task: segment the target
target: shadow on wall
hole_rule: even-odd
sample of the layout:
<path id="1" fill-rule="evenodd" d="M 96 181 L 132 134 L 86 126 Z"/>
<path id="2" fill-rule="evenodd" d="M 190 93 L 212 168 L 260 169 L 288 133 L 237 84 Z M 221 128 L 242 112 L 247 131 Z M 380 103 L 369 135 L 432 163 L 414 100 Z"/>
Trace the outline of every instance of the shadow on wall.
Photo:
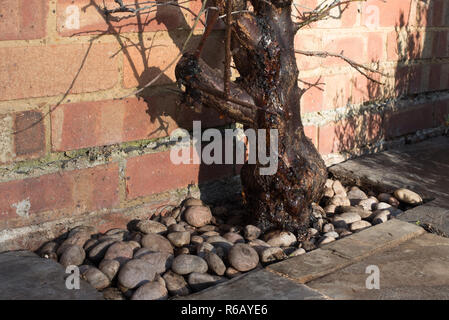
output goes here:
<path id="1" fill-rule="evenodd" d="M 374 78 L 385 84 L 379 84 L 359 77 L 351 83 L 352 87 L 362 92 L 363 100 L 361 111 L 349 109 L 346 117 L 337 122 L 333 129 L 334 140 L 332 144 L 332 152 L 353 156 L 378 151 L 380 146 L 378 142 L 401 138 L 418 130 L 438 127 L 448 125 L 445 120 L 448 111 L 446 105 L 436 106 L 432 103 L 417 103 L 413 106 L 409 105 L 410 100 L 401 102 L 402 98 L 415 99 L 417 94 L 424 92 L 432 92 L 447 89 L 440 81 L 441 65 L 427 64 L 431 59 L 435 59 L 434 53 L 445 49 L 437 46 L 447 46 L 447 42 L 432 38 L 428 29 L 429 24 L 435 24 L 436 15 L 434 10 L 441 10 L 442 16 L 442 8 L 437 8 L 434 1 L 426 2 L 408 0 L 411 6 L 407 13 L 401 10 L 395 25 L 395 30 L 388 35 L 388 44 L 395 44 L 395 48 L 389 47 L 387 51 L 387 60 L 398 62 L 395 68 L 382 67 L 382 63 L 378 64 L 380 70 L 389 77 L 374 74 Z M 425 25 L 426 29 L 417 31 L 415 27 Z M 348 106 L 354 102 L 352 96 L 347 99 Z M 411 7 L 416 3 L 416 15 L 413 15 L 415 8 Z M 440 20 L 439 24 L 444 25 L 444 20 Z M 417 17 L 411 20 L 412 15 Z M 438 2 L 443 5 L 443 1 Z"/>
<path id="2" fill-rule="evenodd" d="M 220 116 L 215 110 L 207 108 L 195 109 L 182 104 L 182 93 L 177 87 L 173 79 L 167 75 L 167 72 L 163 73 L 153 85 L 146 87 L 149 82 L 159 75 L 175 56 L 174 52 L 167 52 L 174 47 L 167 48 L 165 59 L 160 59 L 161 53 L 157 54 L 160 60 L 166 60 L 165 64 L 160 67 L 155 67 L 153 52 L 161 47 L 157 38 L 165 39 L 168 44 L 170 39 L 180 52 L 188 36 L 192 23 L 187 19 L 194 16 L 176 6 L 159 6 L 150 13 L 138 13 L 135 17 L 128 19 L 123 19 L 127 14 L 118 17 L 104 16 L 104 7 L 96 0 L 90 0 L 90 4 L 80 9 L 84 11 L 90 7 L 94 8 L 103 18 L 107 26 L 107 30 L 85 30 L 75 35 L 82 35 L 97 34 L 92 41 L 106 35 L 113 35 L 119 46 L 122 53 L 124 58 L 124 63 L 132 72 L 132 76 L 128 76 L 128 80 L 137 84 L 137 89 L 143 89 L 138 95 L 138 99 L 143 99 L 147 105 L 146 113 L 149 121 L 155 129 L 145 138 L 149 139 L 169 136 L 175 128 L 181 128 L 192 131 L 193 121 L 200 120 L 203 131 L 207 128 L 227 125 L 231 121 Z M 201 198 L 206 199 L 217 198 L 217 189 L 203 187 L 203 183 L 220 178 L 235 176 L 239 169 L 232 165 L 210 165 L 200 164 L 198 170 L 198 180 L 200 184 Z M 211 66 L 218 69 L 222 69 L 224 65 L 224 50 L 219 50 L 222 46 L 222 31 L 218 30 L 208 40 L 201 57 Z M 157 23 L 160 32 L 156 31 L 153 37 L 149 37 L 143 33 L 148 25 Z M 193 50 L 199 42 L 201 35 L 192 35 L 186 50 Z M 131 27 L 135 35 L 132 39 L 121 32 L 129 32 Z M 143 1 L 134 0 L 135 8 L 139 8 L 138 3 Z M 199 22 L 197 28 L 204 27 Z M 197 184 L 193 180 L 191 184 Z"/>

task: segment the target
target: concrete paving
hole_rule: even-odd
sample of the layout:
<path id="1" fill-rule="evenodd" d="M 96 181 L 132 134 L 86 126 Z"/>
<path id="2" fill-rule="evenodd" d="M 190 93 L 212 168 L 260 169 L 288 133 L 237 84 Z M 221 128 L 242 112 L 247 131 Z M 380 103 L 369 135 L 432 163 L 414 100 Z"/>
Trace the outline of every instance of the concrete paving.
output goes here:
<path id="1" fill-rule="evenodd" d="M 43 259 L 31 252 L 27 251 L 13 251 L 0 254 L 0 300 L 99 300 L 103 299 L 102 294 L 97 291 L 91 286 L 83 280 L 80 281 L 80 289 L 68 290 L 65 285 L 65 280 L 68 275 L 60 264 L 50 259 Z"/>
<path id="2" fill-rule="evenodd" d="M 327 298 L 322 294 L 304 285 L 293 282 L 265 270 L 260 270 L 248 273 L 208 289 L 186 297 L 178 298 L 184 300 L 322 300 Z"/>
<path id="3" fill-rule="evenodd" d="M 425 234 L 386 251 L 373 255 L 361 261 L 316 280 L 307 283 L 307 286 L 317 290 L 332 299 L 370 300 L 391 299 L 411 299 L 415 300 L 434 299 L 449 299 L 449 239 L 431 234 Z M 368 266 L 377 266 L 379 270 L 379 289 L 367 289 L 366 282 L 372 271 L 366 272 Z"/>

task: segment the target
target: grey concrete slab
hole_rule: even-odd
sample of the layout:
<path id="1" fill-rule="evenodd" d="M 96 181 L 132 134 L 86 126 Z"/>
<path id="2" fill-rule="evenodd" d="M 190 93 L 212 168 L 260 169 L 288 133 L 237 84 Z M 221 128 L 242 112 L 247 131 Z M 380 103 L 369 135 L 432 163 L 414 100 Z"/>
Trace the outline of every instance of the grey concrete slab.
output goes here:
<path id="1" fill-rule="evenodd" d="M 0 254 L 0 300 L 70 300 L 74 299 L 79 300 L 98 300 L 103 299 L 102 295 L 85 281 L 80 280 L 80 290 L 70 290 L 66 288 L 65 283 L 66 274 L 64 268 L 58 263 L 49 259 L 43 259 L 31 252 L 27 251 L 12 251 Z"/>
<path id="2" fill-rule="evenodd" d="M 426 233 L 414 239 L 408 241 L 398 246 L 369 257 L 326 276 L 307 283 L 308 286 L 333 299 L 409 299 L 449 299 L 449 239 Z M 367 266 L 374 266 L 379 267 L 379 289 L 366 289 L 367 278 L 372 273 L 366 273 Z"/>
<path id="3" fill-rule="evenodd" d="M 395 246 L 412 238 L 422 234 L 426 231 L 418 226 L 398 220 L 393 219 L 384 223 L 359 232 L 342 239 L 323 246 L 319 249 L 315 250 L 303 255 L 288 259 L 278 263 L 273 264 L 267 267 L 269 270 L 294 280 L 300 283 L 306 283 L 312 280 L 323 276 L 345 267 L 368 256 Z"/>
<path id="4" fill-rule="evenodd" d="M 405 221 L 421 225 L 422 224 L 427 224 L 427 228 L 431 227 L 433 229 L 432 232 L 436 232 L 440 235 L 449 236 L 449 208 L 444 208 L 436 207 L 430 204 L 425 204 L 406 211 L 396 216 L 396 218 Z"/>
<path id="5" fill-rule="evenodd" d="M 184 300 L 318 300 L 327 299 L 322 294 L 302 284 L 299 284 L 274 274 L 265 270 L 260 270 L 247 273 L 237 278 L 232 279 L 226 282 L 186 297 L 178 298 Z"/>
<path id="6" fill-rule="evenodd" d="M 400 148 L 371 155 L 364 156 L 335 165 L 329 168 L 329 169 L 336 177 L 365 184 L 381 186 L 386 191 L 391 191 L 400 187 L 405 187 L 415 191 L 421 194 L 426 198 L 430 199 L 435 198 L 431 205 L 449 209 L 449 137 L 439 137 L 434 139 L 430 139 L 420 143 L 404 146 Z"/>

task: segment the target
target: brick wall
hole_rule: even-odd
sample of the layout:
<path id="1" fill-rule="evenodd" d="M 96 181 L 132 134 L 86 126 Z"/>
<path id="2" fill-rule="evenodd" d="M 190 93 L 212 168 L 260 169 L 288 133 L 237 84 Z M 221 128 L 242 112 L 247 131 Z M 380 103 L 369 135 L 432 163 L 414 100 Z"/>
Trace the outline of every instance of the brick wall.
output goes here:
<path id="1" fill-rule="evenodd" d="M 238 169 L 232 166 L 170 165 L 167 137 L 175 128 L 191 128 L 193 120 L 201 120 L 203 127 L 221 127 L 230 123 L 211 110 L 188 110 L 180 105 L 174 82 L 174 66 L 168 69 L 155 85 L 145 90 L 142 99 L 131 96 L 122 100 L 116 99 L 129 95 L 152 79 L 176 57 L 194 21 L 190 13 L 175 7 L 164 7 L 142 17 L 107 22 L 101 14 L 102 0 L 3 0 L 0 9 L 0 178 L 0 230 L 23 228 L 65 219 L 105 216 L 95 222 L 101 230 L 123 222 L 123 216 L 135 211 L 142 214 L 174 200 L 191 183 L 196 184 L 236 175 Z M 309 88 L 302 97 L 301 105 L 306 133 L 329 164 L 359 153 L 376 151 L 395 143 L 418 140 L 425 136 L 441 133 L 449 123 L 449 0 L 422 1 L 414 0 L 369 0 L 364 3 L 352 3 L 341 17 L 314 24 L 301 30 L 297 35 L 295 46 L 298 50 L 323 50 L 338 53 L 371 67 L 378 66 L 388 77 L 377 77 L 386 84 L 381 86 L 369 81 L 345 62 L 336 58 L 297 57 L 302 88 L 319 80 L 322 86 Z M 222 47 L 223 25 L 212 34 L 204 53 L 205 59 L 217 68 L 222 67 L 223 56 Z M 296 0 L 295 14 L 316 6 L 321 0 Z M 200 9 L 201 1 L 197 0 L 184 5 L 196 13 Z M 190 46 L 198 42 L 203 26 L 198 26 Z M 112 0 L 105 0 L 109 8 L 114 5 Z"/>

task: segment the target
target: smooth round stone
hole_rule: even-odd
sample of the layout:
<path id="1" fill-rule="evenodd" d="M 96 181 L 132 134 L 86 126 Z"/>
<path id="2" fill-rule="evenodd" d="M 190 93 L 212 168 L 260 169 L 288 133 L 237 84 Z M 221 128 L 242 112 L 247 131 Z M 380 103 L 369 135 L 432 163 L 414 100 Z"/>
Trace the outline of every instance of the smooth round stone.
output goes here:
<path id="1" fill-rule="evenodd" d="M 314 221 L 313 228 L 318 230 L 322 230 L 322 228 L 324 224 L 324 220 L 322 218 L 318 219 L 315 223 Z"/>
<path id="2" fill-rule="evenodd" d="M 264 239 L 270 246 L 277 247 L 284 247 L 293 246 L 297 241 L 297 240 L 294 234 L 290 232 L 286 231 L 275 230 L 265 235 Z"/>
<path id="3" fill-rule="evenodd" d="M 287 257 L 283 250 L 281 248 L 277 247 L 269 247 L 271 248 L 267 248 L 261 252 L 260 256 L 260 260 L 264 263 L 267 263 L 282 260 L 286 258 Z"/>
<path id="4" fill-rule="evenodd" d="M 176 247 L 182 247 L 190 243 L 191 236 L 190 232 L 186 231 L 180 231 L 182 232 L 177 232 L 169 233 L 167 236 L 168 240 Z"/>
<path id="5" fill-rule="evenodd" d="M 186 231 L 185 226 L 181 224 L 174 224 L 168 227 L 168 232 L 181 232 Z"/>
<path id="6" fill-rule="evenodd" d="M 109 260 L 116 260 L 122 265 L 129 260 L 133 258 L 133 249 L 129 243 L 127 242 L 115 242 L 115 243 L 108 247 L 108 248 L 105 254 L 104 259 Z"/>
<path id="7" fill-rule="evenodd" d="M 293 257 L 301 255 L 307 252 L 302 248 L 298 248 L 300 249 L 297 249 L 290 254 L 289 253 L 289 257 Z"/>
<path id="8" fill-rule="evenodd" d="M 257 267 L 259 260 L 259 256 L 255 249 L 254 249 L 249 245 L 240 243 L 233 246 L 229 251 L 228 256 L 228 260 L 230 264 L 234 268 L 239 271 L 244 272 L 251 270 Z"/>
<path id="9" fill-rule="evenodd" d="M 355 205 L 360 203 L 360 201 L 368 198 L 366 194 L 361 190 L 357 187 L 355 186 L 350 189 L 351 190 L 347 193 L 347 197 L 349 198 L 352 205 Z"/>
<path id="10" fill-rule="evenodd" d="M 174 272 L 170 270 L 163 275 L 164 282 L 165 280 L 166 287 L 170 295 L 175 296 L 185 296 L 189 294 L 190 294 L 190 290 L 183 276 L 179 275 Z"/>
<path id="11" fill-rule="evenodd" d="M 373 225 L 375 225 L 386 222 L 390 213 L 390 211 L 386 210 L 379 210 L 374 213 L 375 215 L 372 221 Z"/>
<path id="12" fill-rule="evenodd" d="M 207 252 L 205 255 L 205 259 L 208 265 L 210 271 L 211 271 L 217 275 L 220 276 L 224 275 L 225 271 L 226 271 L 226 267 L 224 263 L 220 257 L 216 254 L 212 252 Z"/>
<path id="13" fill-rule="evenodd" d="M 367 221 L 362 220 L 360 221 L 355 222 L 350 225 L 350 229 L 351 231 L 355 231 L 367 228 L 371 226 L 371 225 L 372 224 Z"/>
<path id="14" fill-rule="evenodd" d="M 82 264 L 84 260 L 86 255 L 85 252 L 80 246 L 76 245 L 69 245 L 64 251 L 60 258 L 59 262 L 65 267 L 69 266 L 70 265 L 74 265 L 78 266 Z"/>
<path id="15" fill-rule="evenodd" d="M 102 261 L 99 265 L 99 269 L 108 277 L 110 281 L 112 281 L 116 275 L 120 267 L 120 262 L 119 262 L 116 260 L 102 260 Z"/>
<path id="16" fill-rule="evenodd" d="M 55 241 L 50 241 L 43 245 L 39 250 L 39 254 L 42 258 L 45 254 L 56 253 L 57 250 L 59 246 L 58 243 L 54 242 Z"/>
<path id="17" fill-rule="evenodd" d="M 357 204 L 362 207 L 363 207 L 363 209 L 367 211 L 371 211 L 375 209 L 375 207 L 378 202 L 378 200 L 374 197 L 370 197 L 367 199 L 362 200 Z"/>
<path id="18" fill-rule="evenodd" d="M 187 207 L 194 206 L 204 206 L 204 202 L 199 199 L 193 198 L 188 198 L 183 202 L 183 206 L 187 208 Z"/>
<path id="19" fill-rule="evenodd" d="M 260 239 L 256 239 L 251 241 L 247 244 L 249 245 L 257 251 L 259 255 L 264 249 L 271 247 L 269 244 L 264 241 Z"/>
<path id="20" fill-rule="evenodd" d="M 219 232 L 215 231 L 209 231 L 202 233 L 202 235 L 201 236 L 206 239 L 209 237 L 220 236 Z"/>
<path id="21" fill-rule="evenodd" d="M 169 240 L 160 235 L 152 233 L 148 234 L 147 234 L 141 239 L 142 247 L 150 249 L 151 251 L 158 252 L 168 252 L 173 254 L 173 248 Z"/>
<path id="22" fill-rule="evenodd" d="M 95 289 L 100 290 L 104 289 L 110 285 L 110 278 L 98 269 L 94 267 L 90 267 L 84 275 L 84 277 Z"/>
<path id="23" fill-rule="evenodd" d="M 261 230 L 257 227 L 253 225 L 246 225 L 244 229 L 244 237 L 249 241 L 257 239 L 261 234 Z"/>
<path id="24" fill-rule="evenodd" d="M 168 228 L 169 226 L 177 224 L 177 223 L 176 219 L 171 216 L 164 216 L 161 220 L 162 223 Z"/>
<path id="25" fill-rule="evenodd" d="M 334 181 L 331 179 L 326 179 L 325 186 L 325 187 L 332 188 Z"/>
<path id="26" fill-rule="evenodd" d="M 171 267 L 174 272 L 180 275 L 186 275 L 194 272 L 199 273 L 203 273 L 207 272 L 208 268 L 207 262 L 199 256 L 191 255 L 187 255 L 183 254 L 176 257 L 173 262 L 172 267 Z"/>
<path id="27" fill-rule="evenodd" d="M 332 187 L 336 195 L 342 195 L 344 197 L 348 196 L 345 189 L 339 180 L 335 180 L 332 185 Z"/>
<path id="28" fill-rule="evenodd" d="M 90 260 L 96 263 L 102 260 L 103 259 L 105 254 L 110 246 L 118 240 L 116 240 L 112 239 L 100 242 L 90 250 L 88 256 Z"/>
<path id="29" fill-rule="evenodd" d="M 198 245 L 204 242 L 204 238 L 200 236 L 196 235 L 192 235 L 194 236 L 191 236 L 191 238 L 190 242 L 195 245 Z"/>
<path id="30" fill-rule="evenodd" d="M 138 222 L 136 226 L 137 230 L 145 234 L 154 233 L 159 234 L 163 234 L 167 232 L 167 228 L 164 224 L 151 220 L 145 219 L 147 220 L 142 220 Z"/>
<path id="31" fill-rule="evenodd" d="M 190 249 L 186 247 L 181 247 L 183 248 L 177 248 L 175 251 L 175 257 L 181 255 L 185 255 L 183 254 L 187 255 L 192 253 L 191 252 Z"/>
<path id="32" fill-rule="evenodd" d="M 199 273 L 193 272 L 195 273 L 191 273 L 188 277 L 188 283 L 191 288 L 195 291 L 200 291 L 212 286 L 223 282 L 227 280 L 223 277 L 204 273 Z"/>
<path id="33" fill-rule="evenodd" d="M 202 206 L 191 206 L 186 209 L 184 214 L 184 218 L 186 222 L 192 226 L 197 227 L 201 227 L 206 225 L 210 223 L 212 219 L 212 215 L 210 210 L 208 207 Z"/>
<path id="34" fill-rule="evenodd" d="M 223 238 L 224 238 L 230 242 L 235 243 L 245 243 L 245 241 L 243 237 L 239 234 L 234 232 L 229 232 L 225 234 L 224 233 Z"/>
<path id="35" fill-rule="evenodd" d="M 319 245 L 324 245 L 332 242 L 336 240 L 334 237 L 324 237 L 320 239 Z"/>
<path id="36" fill-rule="evenodd" d="M 347 212 L 345 212 L 334 217 L 333 222 L 337 222 L 337 223 L 341 221 L 348 225 L 354 222 L 361 220 L 361 219 L 360 215 L 357 212 L 351 211 Z"/>
<path id="37" fill-rule="evenodd" d="M 146 261 L 139 259 L 134 259 L 127 262 L 120 270 L 118 276 L 118 283 L 123 287 L 128 289 L 132 289 L 137 287 L 148 281 L 153 281 L 155 277 L 156 273 L 152 265 Z"/>
<path id="38" fill-rule="evenodd" d="M 211 244 L 215 247 L 219 247 L 223 249 L 226 252 L 228 252 L 231 248 L 233 245 L 233 243 L 224 238 L 220 236 L 214 236 L 207 238 L 206 242 Z"/>
<path id="39" fill-rule="evenodd" d="M 87 254 L 88 253 L 90 253 L 88 252 L 100 242 L 96 239 L 89 239 L 84 245 L 83 247 Z"/>
<path id="40" fill-rule="evenodd" d="M 315 218 L 320 219 L 326 216 L 326 213 L 323 208 L 322 208 L 318 205 L 314 203 L 313 202 L 311 206 L 312 210 L 312 214 Z"/>
<path id="41" fill-rule="evenodd" d="M 313 237 L 319 233 L 319 231 L 317 229 L 313 228 L 308 228 L 308 235 L 309 233 L 310 237 Z"/>
<path id="42" fill-rule="evenodd" d="M 331 215 L 335 213 L 337 206 L 332 204 L 330 204 L 324 207 L 324 209 L 325 213 Z"/>
<path id="43" fill-rule="evenodd" d="M 395 190 L 394 195 L 398 200 L 407 204 L 419 204 L 423 202 L 423 201 L 420 195 L 408 189 L 402 188 Z"/>
<path id="44" fill-rule="evenodd" d="M 213 225 L 206 225 L 198 229 L 199 234 L 200 233 L 203 233 L 213 231 L 218 231 L 219 228 Z"/>
<path id="45" fill-rule="evenodd" d="M 90 236 L 90 234 L 85 232 L 81 230 L 80 230 L 76 232 L 70 232 L 68 238 L 64 240 L 58 248 L 57 248 L 56 252 L 58 256 L 61 256 L 68 246 L 76 245 L 82 248 L 87 241 L 89 240 Z"/>
<path id="46" fill-rule="evenodd" d="M 350 200 L 347 197 L 339 195 L 335 195 L 337 196 L 332 197 L 329 202 L 329 205 L 342 206 L 350 206 L 351 204 Z"/>
<path id="47" fill-rule="evenodd" d="M 392 206 L 389 204 L 384 202 L 380 202 L 375 206 L 375 210 L 381 210 L 390 209 Z"/>
<path id="48" fill-rule="evenodd" d="M 323 225 L 322 231 L 325 233 L 329 232 L 334 231 L 334 226 L 330 223 L 326 223 L 328 224 Z"/>
<path id="49" fill-rule="evenodd" d="M 102 291 L 104 299 L 107 300 L 126 300 L 125 296 L 121 293 L 121 291 L 116 288 L 112 287 L 109 287 Z"/>
<path id="50" fill-rule="evenodd" d="M 151 252 L 144 254 L 140 255 L 138 259 L 140 259 L 144 261 L 150 266 L 151 266 L 156 274 L 161 274 L 165 272 L 169 269 L 171 268 L 174 258 L 174 257 L 171 253 L 167 252 Z"/>
<path id="51" fill-rule="evenodd" d="M 205 258 L 206 253 L 209 252 L 214 252 L 215 254 L 216 250 L 215 248 L 212 244 L 205 242 L 200 244 L 199 244 L 196 251 L 197 255 L 201 257 L 201 258 Z"/>
<path id="52" fill-rule="evenodd" d="M 232 267 L 228 267 L 225 272 L 225 276 L 230 279 L 234 278 L 242 274 L 242 273 L 237 270 L 236 269 Z"/>
<path id="53" fill-rule="evenodd" d="M 343 213 L 346 212 L 353 212 L 359 215 L 362 219 L 366 219 L 370 217 L 372 215 L 372 211 L 365 210 L 365 209 L 358 205 L 359 206 L 353 207 L 342 207 Z"/>
<path id="54" fill-rule="evenodd" d="M 334 196 L 335 194 L 334 190 L 330 187 L 325 186 L 324 191 L 324 197 L 326 197 L 330 198 Z"/>
<path id="55" fill-rule="evenodd" d="M 339 237 L 339 234 L 337 232 L 333 231 L 329 232 L 328 232 L 323 235 L 325 237 L 331 237 L 335 238 L 335 239 Z"/>
<path id="56" fill-rule="evenodd" d="M 132 296 L 131 300 L 164 300 L 168 299 L 168 293 L 167 289 L 163 280 L 161 281 L 154 281 L 146 283 L 141 286 L 136 290 Z"/>
<path id="57" fill-rule="evenodd" d="M 384 202 L 396 207 L 399 206 L 400 202 L 394 197 L 390 194 L 386 193 L 382 193 L 378 195 L 378 197 L 379 201 Z"/>

